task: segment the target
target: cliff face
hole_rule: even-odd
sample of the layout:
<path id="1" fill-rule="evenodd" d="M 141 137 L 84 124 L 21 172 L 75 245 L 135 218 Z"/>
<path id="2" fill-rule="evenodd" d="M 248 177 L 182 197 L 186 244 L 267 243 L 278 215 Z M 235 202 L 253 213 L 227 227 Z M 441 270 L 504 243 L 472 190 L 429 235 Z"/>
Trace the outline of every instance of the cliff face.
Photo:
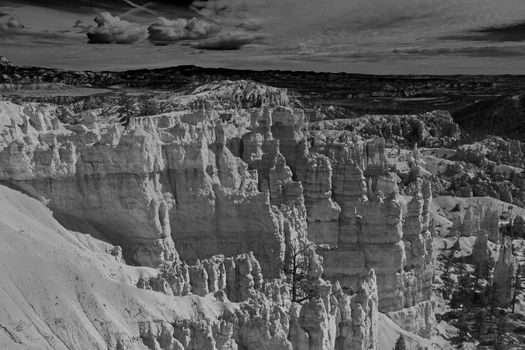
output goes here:
<path id="1" fill-rule="evenodd" d="M 266 273 L 274 276 L 278 275 L 279 263 L 284 257 L 285 231 L 295 233 L 296 225 L 284 217 L 288 214 L 271 205 L 269 193 L 259 191 L 257 175 L 225 146 L 224 131 L 215 128 L 218 115 L 213 112 L 184 112 L 163 117 L 134 118 L 125 129 L 118 124 L 93 122 L 85 125 L 64 125 L 53 118 L 51 107 L 36 107 L 23 116 L 24 120 L 21 126 L 13 122 L 6 135 L 6 146 L 0 153 L 1 179 L 13 183 L 38 198 L 45 198 L 49 207 L 59 214 L 86 220 L 111 240 L 123 246 L 125 256 L 136 264 L 155 266 L 163 261 L 178 260 L 174 242 L 183 259 L 188 261 L 221 253 L 230 255 L 251 250 L 256 251 Z M 301 196 L 300 185 L 296 183 L 296 195 Z M 305 233 L 300 232 L 293 235 L 304 239 Z M 286 197 L 292 189 L 287 192 L 285 183 L 283 192 Z M 272 173 L 277 172 L 272 163 Z"/>

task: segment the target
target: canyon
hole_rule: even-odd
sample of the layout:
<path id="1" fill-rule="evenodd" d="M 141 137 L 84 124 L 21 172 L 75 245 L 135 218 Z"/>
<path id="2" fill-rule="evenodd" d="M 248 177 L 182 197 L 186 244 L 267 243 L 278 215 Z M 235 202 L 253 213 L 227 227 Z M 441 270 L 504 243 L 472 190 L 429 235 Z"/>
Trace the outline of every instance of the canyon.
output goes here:
<path id="1" fill-rule="evenodd" d="M 521 142 L 496 137 L 468 143 L 450 112 L 439 110 L 417 114 L 364 115 L 341 119 L 337 108 L 313 107 L 288 90 L 246 80 L 209 82 L 177 91 L 137 94 L 106 94 L 84 97 L 7 98 L 0 102 L 0 187 L 3 197 L 2 240 L 8 243 L 2 251 L 2 276 L 11 286 L 2 289 L 3 296 L 17 301 L 18 309 L 2 304 L 0 343 L 15 348 L 48 348 L 139 349 L 291 349 L 295 350 L 390 349 L 401 334 L 411 349 L 448 349 L 451 341 L 443 339 L 436 309 L 442 300 L 435 297 L 437 271 L 441 268 L 436 245 L 453 236 L 460 252 L 467 244 L 478 273 L 488 278 L 492 270 L 501 290 L 495 294 L 501 305 L 509 304 L 509 284 L 518 265 L 513 248 L 501 235 L 502 217 L 513 223 L 512 229 L 521 235 L 523 215 L 521 190 L 525 187 L 522 172 Z M 68 290 L 65 304 L 51 306 L 59 288 Z M 32 278 L 43 285 L 39 294 L 28 289 Z M 46 264 L 57 271 L 45 282 Z M 5 67 L 7 73 L 20 68 Z M 28 260 L 13 258 L 19 253 Z"/>

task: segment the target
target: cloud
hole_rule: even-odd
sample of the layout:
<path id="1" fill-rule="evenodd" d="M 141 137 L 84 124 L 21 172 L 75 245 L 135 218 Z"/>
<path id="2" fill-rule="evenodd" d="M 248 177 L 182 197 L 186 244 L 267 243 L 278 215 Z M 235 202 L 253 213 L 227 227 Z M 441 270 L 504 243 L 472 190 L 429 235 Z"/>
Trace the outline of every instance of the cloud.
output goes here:
<path id="1" fill-rule="evenodd" d="M 298 48 L 298 54 L 304 56 L 314 56 L 316 53 L 314 49 L 306 45 L 305 43 L 299 42 L 298 45 L 297 50 Z"/>
<path id="2" fill-rule="evenodd" d="M 220 27 L 216 24 L 204 19 L 198 19 L 194 18 L 190 19 L 180 18 L 173 20 L 169 20 L 163 17 L 159 17 L 156 21 L 148 27 L 149 40 L 156 44 L 166 44 L 177 41 L 191 39 L 196 39 L 205 38 L 220 31 Z"/>
<path id="3" fill-rule="evenodd" d="M 94 22 L 98 25 L 95 27 L 91 26 L 87 34 L 88 38 L 88 43 L 97 44 L 107 44 L 111 43 L 124 44 L 128 44 L 136 42 L 147 37 L 147 33 L 146 28 L 141 25 L 123 20 L 116 16 L 112 16 L 109 12 L 101 12 L 94 18 Z"/>
<path id="4" fill-rule="evenodd" d="M 7 17 L 1 21 L 0 22 L 0 30 L 7 31 L 18 31 L 24 29 L 25 27 L 16 16 L 11 16 L 1 13 L 0 18 L 5 17 Z"/>
<path id="5" fill-rule="evenodd" d="M 236 25 L 237 28 L 243 29 L 249 31 L 258 31 L 263 28 L 263 22 L 259 19 L 248 19 Z"/>
<path id="6" fill-rule="evenodd" d="M 192 48 L 210 50 L 239 50 L 244 46 L 254 42 L 263 36 L 253 34 L 262 29 L 264 25 L 263 21 L 252 15 L 250 3 L 244 0 L 214 0 L 202 1 L 198 0 L 193 2 L 191 7 L 203 17 L 188 19 L 180 18 L 172 20 L 161 17 L 148 27 L 149 40 L 158 45 L 163 45 L 183 40 L 200 40 L 191 44 Z"/>
<path id="7" fill-rule="evenodd" d="M 257 40 L 262 38 L 263 36 L 244 33 L 223 32 L 213 37 L 208 38 L 192 44 L 191 46 L 196 49 L 215 50 L 237 50 L 241 49 L 245 45 L 253 43 Z"/>
<path id="8" fill-rule="evenodd" d="M 196 0 L 192 3 L 191 8 L 202 16 L 211 19 L 215 22 L 225 27 L 229 27 L 231 29 L 236 28 L 239 30 L 252 31 L 252 32 L 261 30 L 265 24 L 265 19 L 259 17 L 259 12 L 258 8 L 262 5 L 262 0 L 252 0 L 248 1 L 244 0 L 208 0 L 206 1 Z"/>

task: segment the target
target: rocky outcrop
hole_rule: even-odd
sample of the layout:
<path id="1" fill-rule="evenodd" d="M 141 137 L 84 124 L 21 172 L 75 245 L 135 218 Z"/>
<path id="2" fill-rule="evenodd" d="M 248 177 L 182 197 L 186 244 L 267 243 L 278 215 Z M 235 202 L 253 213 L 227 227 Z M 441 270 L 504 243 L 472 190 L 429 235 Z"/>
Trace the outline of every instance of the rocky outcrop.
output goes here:
<path id="1" fill-rule="evenodd" d="M 255 291 L 263 289 L 263 279 L 259 262 L 255 258 L 251 251 L 249 254 L 242 254 L 229 258 L 222 256 L 216 256 L 198 262 L 194 265 L 188 265 L 184 263 L 166 262 L 159 266 L 159 275 L 146 280 L 142 278 L 138 281 L 138 286 L 143 289 L 151 289 L 168 295 L 181 296 L 192 294 L 203 296 L 220 291 L 224 291 L 230 300 L 235 302 L 244 301 L 254 296 Z"/>

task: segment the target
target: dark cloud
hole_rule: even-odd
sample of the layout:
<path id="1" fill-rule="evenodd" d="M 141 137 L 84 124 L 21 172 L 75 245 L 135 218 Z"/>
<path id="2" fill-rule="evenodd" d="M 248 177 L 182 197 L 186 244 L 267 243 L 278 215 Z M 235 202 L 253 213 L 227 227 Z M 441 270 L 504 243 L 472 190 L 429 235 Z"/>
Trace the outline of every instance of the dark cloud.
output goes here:
<path id="1" fill-rule="evenodd" d="M 88 43 L 97 44 L 107 44 L 111 43 L 124 44 L 131 44 L 147 37 L 147 33 L 146 28 L 141 25 L 123 20 L 116 16 L 112 16 L 109 12 L 102 12 L 96 16 L 94 20 L 97 25 L 96 27 L 91 27 L 87 34 L 89 40 Z"/>
<path id="2" fill-rule="evenodd" d="M 171 20 L 161 17 L 148 27 L 149 40 L 156 44 L 166 44 L 177 41 L 184 40 L 205 38 L 220 31 L 220 27 L 216 24 L 204 19 L 198 19 L 194 18 L 190 19 L 180 18 L 173 20 Z"/>
<path id="3" fill-rule="evenodd" d="M 441 55 L 478 57 L 498 57 L 521 56 L 525 55 L 525 46 L 506 45 L 500 46 L 493 45 L 495 46 L 470 46 L 447 48 L 443 47 L 435 48 L 420 48 L 398 49 L 392 51 L 397 54 L 418 55 L 428 56 Z"/>
<path id="4" fill-rule="evenodd" d="M 240 0 L 196 0 L 192 3 L 191 7 L 196 11 L 203 16 L 207 17 L 220 16 L 229 16 L 233 15 L 238 17 L 242 14 L 248 12 L 249 10 L 250 1 Z"/>
<path id="5" fill-rule="evenodd" d="M 478 31 L 482 36 L 483 39 L 489 41 L 501 42 L 508 41 L 525 41 L 525 23 L 515 24 L 496 27 L 484 28 Z"/>
<path id="6" fill-rule="evenodd" d="M 519 23 L 517 24 L 511 24 L 499 26 L 495 26 L 472 30 L 457 34 L 443 36 L 440 38 L 444 40 L 463 41 L 476 41 L 499 42 L 518 42 L 525 41 L 525 23 Z"/>
<path id="7" fill-rule="evenodd" d="M 213 37 L 208 38 L 192 44 L 191 46 L 197 49 L 214 50 L 237 50 L 241 49 L 245 45 L 253 43 L 257 40 L 263 38 L 259 35 L 254 35 L 243 33 L 233 33 L 228 32 L 224 33 L 220 33 Z"/>

